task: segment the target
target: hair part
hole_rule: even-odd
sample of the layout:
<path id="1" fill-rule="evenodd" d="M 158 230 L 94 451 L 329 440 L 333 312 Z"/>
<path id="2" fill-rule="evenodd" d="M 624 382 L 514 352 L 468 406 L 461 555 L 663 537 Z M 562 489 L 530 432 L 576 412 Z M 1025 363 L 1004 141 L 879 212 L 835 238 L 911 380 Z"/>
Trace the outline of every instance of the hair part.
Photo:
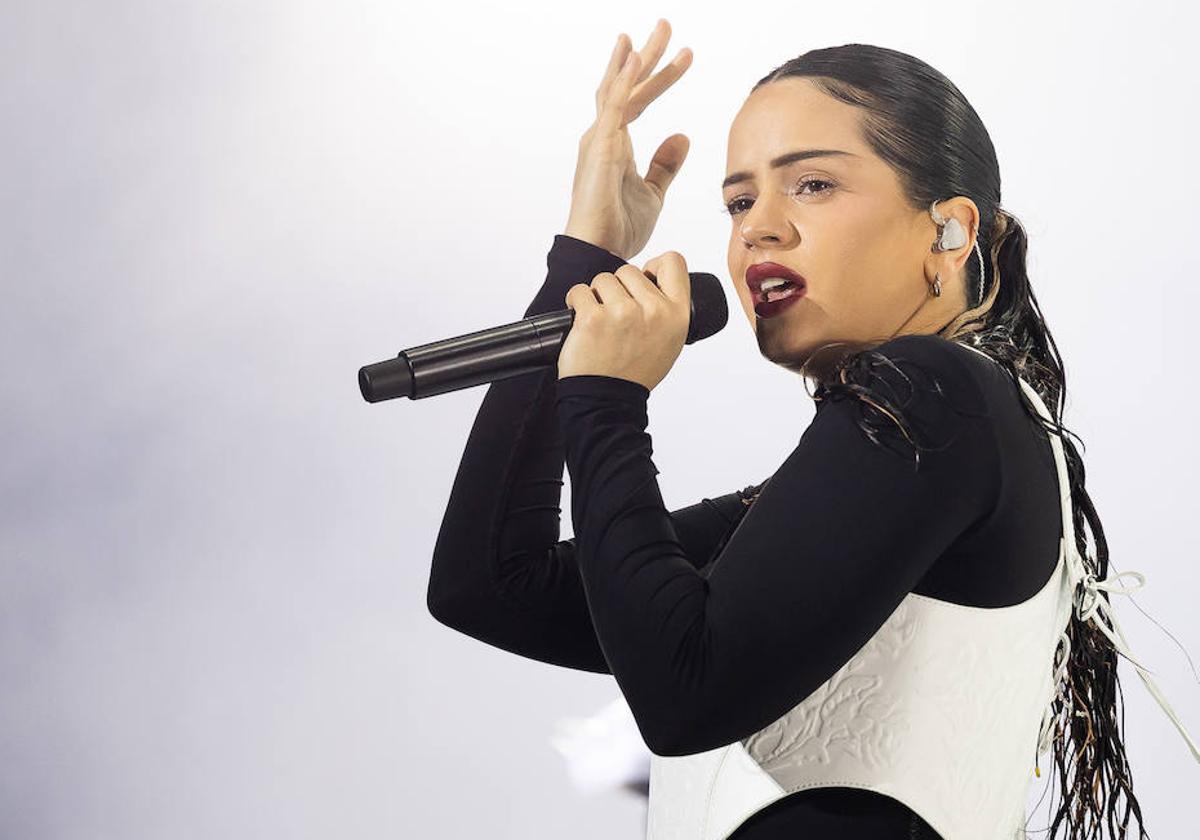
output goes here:
<path id="1" fill-rule="evenodd" d="M 995 149 L 982 120 L 958 88 L 939 71 L 909 54 L 873 45 L 851 44 L 812 50 L 775 68 L 751 89 L 785 78 L 806 78 L 826 94 L 861 109 L 864 141 L 897 173 L 905 198 L 914 209 L 926 211 L 933 202 L 960 195 L 974 200 L 980 214 L 979 245 L 991 257 L 981 284 L 979 261 L 966 261 L 966 310 L 936 333 L 945 339 L 970 344 L 993 358 L 1011 377 L 1027 414 L 1048 432 L 1061 437 L 1068 470 L 1076 544 L 1086 566 L 1099 578 L 1107 577 L 1109 551 L 1100 519 L 1085 486 L 1085 469 L 1078 449 L 1068 436 L 1082 441 L 1061 423 L 1066 391 L 1065 372 L 1059 352 L 1039 307 L 1027 273 L 1027 234 L 1019 219 L 1001 207 L 1001 180 Z M 1055 716 L 1052 754 L 1062 800 L 1047 830 L 1047 838 L 1069 840 L 1097 837 L 1105 825 L 1113 839 L 1125 838 L 1131 812 L 1138 818 L 1139 838 L 1147 838 L 1122 739 L 1123 711 L 1118 711 L 1117 653 L 1109 639 L 1091 623 L 1082 623 L 1073 608 L 1068 629 L 1071 643 L 1068 669 L 1053 708 Z M 842 393 L 867 403 L 863 429 L 878 444 L 873 422 L 884 418 L 899 428 L 918 454 L 923 447 L 913 439 L 902 409 L 877 389 L 877 366 L 891 361 L 872 349 L 878 342 L 831 342 L 832 353 L 814 353 L 802 372 L 819 383 L 815 400 Z M 1053 422 L 1047 423 L 1016 382 L 1019 376 L 1031 385 L 1049 408 Z M 1095 540 L 1095 556 L 1089 556 L 1085 523 Z M 1116 825 L 1117 802 L 1123 795 L 1126 805 Z"/>

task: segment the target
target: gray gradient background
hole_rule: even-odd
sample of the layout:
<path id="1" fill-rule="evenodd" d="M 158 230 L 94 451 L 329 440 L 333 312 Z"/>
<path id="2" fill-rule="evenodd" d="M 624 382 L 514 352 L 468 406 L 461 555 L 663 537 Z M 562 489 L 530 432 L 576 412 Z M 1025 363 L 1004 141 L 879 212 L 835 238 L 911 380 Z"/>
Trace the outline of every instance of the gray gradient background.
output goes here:
<path id="1" fill-rule="evenodd" d="M 690 72 L 631 127 L 640 166 L 671 131 L 687 132 L 693 148 L 640 264 L 670 248 L 728 283 L 719 189 L 729 123 L 753 82 L 778 63 L 811 47 L 859 41 L 900 48 L 933 63 L 965 91 L 991 131 L 1002 165 L 1005 205 L 1029 227 L 1031 278 L 1068 368 L 1067 424 L 1085 440 L 1088 484 L 1104 520 L 1115 569 L 1144 571 L 1149 584 L 1134 600 L 1199 655 L 1194 327 L 1198 296 L 1195 54 L 1184 4 L 1139 3 L 1137 16 L 1095 11 L 1091 4 L 757 4 L 743 9 L 609 3 L 562 13 L 551 3 L 501 8 L 440 3 L 416 11 L 397 2 L 7 2 L 0 4 L 0 383 L 0 838 L 58 838 L 641 837 L 644 804 L 631 794 L 576 795 L 547 740 L 554 718 L 590 713 L 617 694 L 612 679 L 520 659 L 458 635 L 434 621 L 424 607 L 429 558 L 452 478 L 483 388 L 417 402 L 364 403 L 356 387 L 356 369 L 407 347 L 518 318 L 544 276 L 546 249 L 565 223 L 578 138 L 594 116 L 593 94 L 618 31 L 641 45 L 659 14 L 675 26 L 667 60 L 684 44 L 696 52 Z M 721 334 L 689 349 L 651 399 L 651 426 L 664 496 L 673 507 L 744 486 L 776 469 L 812 416 L 801 381 L 761 360 L 730 285 L 731 323 Z M 1200 768 L 1129 666 L 1123 664 L 1129 756 L 1150 829 L 1166 840 L 1192 835 Z M 1184 719 L 1200 737 L 1200 690 L 1182 651 L 1127 599 L 1115 599 L 1127 633 Z"/>

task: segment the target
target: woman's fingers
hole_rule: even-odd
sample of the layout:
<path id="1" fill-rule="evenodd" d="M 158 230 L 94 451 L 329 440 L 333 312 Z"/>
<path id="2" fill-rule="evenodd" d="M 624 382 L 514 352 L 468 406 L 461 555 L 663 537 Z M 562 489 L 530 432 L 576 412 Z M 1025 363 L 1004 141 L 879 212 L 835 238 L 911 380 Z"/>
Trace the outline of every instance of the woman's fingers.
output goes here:
<path id="1" fill-rule="evenodd" d="M 627 106 L 626 113 L 626 121 L 631 122 L 644 111 L 647 106 L 656 99 L 668 88 L 677 81 L 690 66 L 693 55 L 690 48 L 684 47 L 677 54 L 675 58 L 658 73 L 637 89 Z"/>
<path id="2" fill-rule="evenodd" d="M 598 118 L 607 110 L 618 108 L 623 118 L 621 125 L 631 121 L 686 71 L 691 62 L 692 52 L 684 47 L 669 64 L 651 78 L 646 78 L 658 63 L 664 53 L 671 34 L 669 22 L 660 18 L 644 47 L 636 53 L 638 66 L 630 79 L 625 59 L 632 53 L 632 44 L 624 33 L 619 36 L 604 77 L 596 94 Z M 637 90 L 631 101 L 630 92 L 633 88 Z"/>
<path id="3" fill-rule="evenodd" d="M 623 310 L 623 308 L 637 306 L 637 299 L 618 275 L 611 272 L 603 272 L 595 276 L 592 281 L 591 286 L 602 304 L 611 310 Z"/>
<path id="4" fill-rule="evenodd" d="M 629 295 L 648 313 L 654 312 L 656 307 L 664 303 L 666 299 L 664 294 L 658 285 L 654 282 L 656 278 L 653 272 L 645 269 L 640 270 L 628 263 L 621 266 L 614 272 L 617 278 L 621 281 Z"/>
<path id="5" fill-rule="evenodd" d="M 635 51 L 628 54 L 626 62 L 613 81 L 607 98 L 602 107 L 596 122 L 599 135 L 603 137 L 617 130 L 625 124 L 625 112 L 633 82 L 640 67 L 640 57 Z"/>
<path id="6" fill-rule="evenodd" d="M 596 92 L 596 103 L 598 113 L 608 96 L 609 90 L 614 79 L 622 67 L 631 47 L 631 43 L 625 34 L 621 33 L 618 38 L 602 81 Z"/>
<path id="7" fill-rule="evenodd" d="M 671 34 L 669 23 L 665 19 L 660 18 L 653 29 L 644 46 L 639 52 L 641 59 L 642 67 L 634 83 L 641 82 L 657 65 L 665 50 Z"/>

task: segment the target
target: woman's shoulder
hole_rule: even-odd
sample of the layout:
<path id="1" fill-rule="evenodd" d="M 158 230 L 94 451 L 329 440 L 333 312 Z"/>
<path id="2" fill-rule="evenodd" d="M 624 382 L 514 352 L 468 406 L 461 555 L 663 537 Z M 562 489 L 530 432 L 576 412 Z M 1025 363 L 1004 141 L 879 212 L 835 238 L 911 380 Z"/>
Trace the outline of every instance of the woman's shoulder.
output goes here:
<path id="1" fill-rule="evenodd" d="M 985 412 L 988 404 L 988 366 L 996 367 L 996 362 L 957 341 L 947 339 L 935 334 L 905 334 L 885 341 L 863 354 L 855 366 L 858 384 L 873 390 L 882 388 L 903 402 L 924 403 L 946 401 L 969 412 Z"/>
<path id="2" fill-rule="evenodd" d="M 823 393 L 814 424 L 855 425 L 875 444 L 882 443 L 911 459 L 914 449 L 929 453 L 929 447 L 940 451 L 939 460 L 950 461 L 968 459 L 991 462 L 995 459 L 996 440 L 991 403 L 980 380 L 982 374 L 969 357 L 979 355 L 971 349 L 936 335 L 914 334 L 895 337 L 855 354 Z"/>
<path id="3" fill-rule="evenodd" d="M 970 363 L 977 359 L 985 363 L 995 363 L 981 355 L 982 351 L 973 350 L 959 341 L 948 339 L 936 334 L 905 334 L 890 339 L 878 345 L 875 349 L 891 357 L 901 356 L 935 368 L 944 369 L 948 373 L 962 375 L 974 373 Z"/>

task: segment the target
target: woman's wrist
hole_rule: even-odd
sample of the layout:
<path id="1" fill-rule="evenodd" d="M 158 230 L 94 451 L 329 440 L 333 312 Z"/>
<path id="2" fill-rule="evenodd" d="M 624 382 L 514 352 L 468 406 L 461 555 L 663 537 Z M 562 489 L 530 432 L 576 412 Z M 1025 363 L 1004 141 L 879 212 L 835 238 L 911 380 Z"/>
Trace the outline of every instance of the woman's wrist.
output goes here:
<path id="1" fill-rule="evenodd" d="M 643 408 L 647 405 L 651 390 L 641 383 L 619 377 L 597 374 L 572 374 L 557 379 L 557 396 L 562 397 L 582 396 L 592 398 L 613 398 Z"/>
<path id="2" fill-rule="evenodd" d="M 614 256 L 624 259 L 614 245 L 605 241 L 604 239 L 585 229 L 568 223 L 562 235 L 566 236 L 605 251 Z"/>

